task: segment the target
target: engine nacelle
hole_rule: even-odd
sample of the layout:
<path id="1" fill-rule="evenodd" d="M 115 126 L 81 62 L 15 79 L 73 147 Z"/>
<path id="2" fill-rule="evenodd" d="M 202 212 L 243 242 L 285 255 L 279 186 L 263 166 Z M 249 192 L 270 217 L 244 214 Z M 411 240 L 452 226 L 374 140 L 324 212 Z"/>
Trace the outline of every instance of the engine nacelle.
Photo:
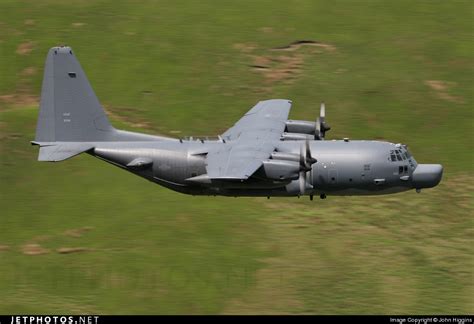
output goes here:
<path id="1" fill-rule="evenodd" d="M 298 162 L 293 161 L 281 160 L 263 160 L 263 170 L 265 177 L 274 180 L 293 180 L 299 177 L 300 166 Z"/>
<path id="2" fill-rule="evenodd" d="M 282 134 L 281 139 L 282 140 L 313 140 L 315 139 L 314 135 L 307 134 L 301 133 L 288 133 L 286 132 Z"/>
<path id="3" fill-rule="evenodd" d="M 279 160 L 284 160 L 291 161 L 300 162 L 300 155 L 298 154 L 282 152 L 272 152 L 271 157 L 272 159 Z"/>
<path id="4" fill-rule="evenodd" d="M 286 123 L 286 128 L 287 132 L 292 133 L 298 133 L 309 134 L 314 135 L 316 130 L 316 122 L 307 121 L 301 120 L 287 120 Z"/>

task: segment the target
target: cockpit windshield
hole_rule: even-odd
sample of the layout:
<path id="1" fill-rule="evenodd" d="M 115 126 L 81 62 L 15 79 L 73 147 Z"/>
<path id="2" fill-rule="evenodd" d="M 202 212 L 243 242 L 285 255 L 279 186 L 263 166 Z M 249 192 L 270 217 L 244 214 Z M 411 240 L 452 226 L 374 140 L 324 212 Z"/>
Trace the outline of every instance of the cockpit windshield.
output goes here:
<path id="1" fill-rule="evenodd" d="M 394 162 L 397 161 L 404 161 L 409 159 L 413 157 L 412 156 L 410 152 L 405 148 L 398 148 L 400 149 L 392 150 L 390 152 L 390 160 Z"/>
<path id="2" fill-rule="evenodd" d="M 396 149 L 398 150 L 392 150 L 390 151 L 390 155 L 391 161 L 395 162 L 396 161 L 401 161 L 406 160 L 408 159 L 408 155 L 407 157 L 406 152 L 401 151 L 403 150 Z"/>
<path id="3" fill-rule="evenodd" d="M 412 155 L 406 146 L 407 145 L 397 145 L 395 150 L 390 150 L 390 155 L 389 160 L 393 162 L 408 161 L 412 168 L 416 168 L 416 162 L 413 157 Z"/>

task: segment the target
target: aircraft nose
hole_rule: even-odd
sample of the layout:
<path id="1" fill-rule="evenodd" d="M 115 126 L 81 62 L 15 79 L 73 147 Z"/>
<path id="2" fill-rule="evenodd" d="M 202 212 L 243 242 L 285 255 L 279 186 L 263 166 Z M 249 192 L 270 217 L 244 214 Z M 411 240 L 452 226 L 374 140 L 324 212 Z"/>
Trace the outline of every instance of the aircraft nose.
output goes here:
<path id="1" fill-rule="evenodd" d="M 412 177 L 412 183 L 413 187 L 417 189 L 434 187 L 439 184 L 442 177 L 443 170 L 443 166 L 439 164 L 419 164 L 414 171 Z"/>

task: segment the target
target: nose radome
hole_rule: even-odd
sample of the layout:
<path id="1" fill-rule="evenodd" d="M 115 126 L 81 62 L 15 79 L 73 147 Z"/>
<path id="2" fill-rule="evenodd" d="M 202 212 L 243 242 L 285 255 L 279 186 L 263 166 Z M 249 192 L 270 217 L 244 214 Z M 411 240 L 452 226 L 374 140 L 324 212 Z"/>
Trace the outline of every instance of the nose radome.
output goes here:
<path id="1" fill-rule="evenodd" d="M 414 171 L 412 177 L 412 183 L 413 187 L 417 189 L 434 187 L 439 184 L 442 177 L 443 170 L 443 166 L 439 164 L 419 164 Z"/>

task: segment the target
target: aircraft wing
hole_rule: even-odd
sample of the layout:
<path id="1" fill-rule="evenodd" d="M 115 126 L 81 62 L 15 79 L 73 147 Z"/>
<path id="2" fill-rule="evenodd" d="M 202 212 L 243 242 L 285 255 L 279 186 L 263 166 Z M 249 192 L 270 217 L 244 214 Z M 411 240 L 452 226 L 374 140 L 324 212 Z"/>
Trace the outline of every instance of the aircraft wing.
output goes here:
<path id="1" fill-rule="evenodd" d="M 278 139 L 283 132 L 291 107 L 291 101 L 283 99 L 274 99 L 272 100 L 260 101 L 250 110 L 232 127 L 222 134 L 222 138 L 230 140 L 234 140 L 238 138 L 243 134 L 250 132 L 261 131 L 263 135 L 267 131 L 279 132 Z"/>
<path id="2" fill-rule="evenodd" d="M 265 159 L 269 158 L 275 148 L 273 143 L 279 139 L 284 131 L 286 122 L 291 108 L 291 101 L 282 99 L 273 99 L 259 102 L 249 111 L 231 128 L 226 131 L 222 136 L 226 143 L 209 152 L 207 156 L 207 174 L 210 179 L 233 180 L 244 180 L 251 176 L 262 164 Z"/>

